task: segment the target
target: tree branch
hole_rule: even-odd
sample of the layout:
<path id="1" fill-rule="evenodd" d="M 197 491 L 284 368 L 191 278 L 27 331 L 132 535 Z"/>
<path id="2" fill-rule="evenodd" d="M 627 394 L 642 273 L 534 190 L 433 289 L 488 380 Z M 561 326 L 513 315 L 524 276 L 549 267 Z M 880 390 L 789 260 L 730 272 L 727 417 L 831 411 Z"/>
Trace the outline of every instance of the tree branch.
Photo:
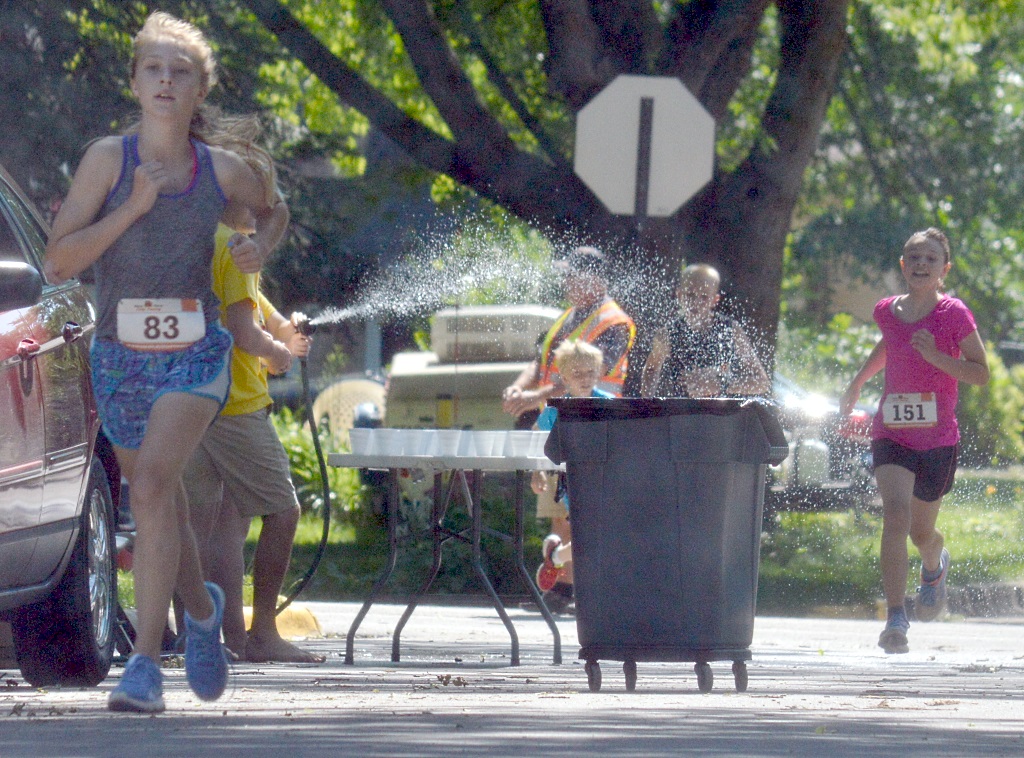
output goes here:
<path id="1" fill-rule="evenodd" d="M 590 14 L 601 33 L 603 49 L 619 73 L 642 75 L 650 74 L 662 40 L 660 24 L 650 0 L 590 0 L 591 9 Z"/>
<path id="2" fill-rule="evenodd" d="M 570 173 L 572 169 L 541 123 L 530 112 L 492 55 L 483 43 L 476 25 L 465 6 L 460 3 L 457 8 L 460 25 L 470 44 L 470 48 L 484 64 L 489 79 L 537 141 L 551 161 Z"/>
<path id="3" fill-rule="evenodd" d="M 755 161 L 770 171 L 785 196 L 795 197 L 801 184 L 804 171 L 814 151 L 828 104 L 833 94 L 842 51 L 847 43 L 846 19 L 849 0 L 780 0 L 781 50 L 780 63 L 775 86 L 767 103 L 762 119 L 764 132 L 774 140 L 776 149 L 768 153 L 756 145 L 752 153 Z"/>
<path id="4" fill-rule="evenodd" d="M 456 143 L 471 143 L 481 147 L 486 144 L 503 152 L 515 149 L 503 127 L 481 103 L 478 94 L 447 42 L 444 31 L 425 0 L 378 0 L 394 25 L 412 62 L 425 93 L 430 97 L 454 135 Z"/>
<path id="5" fill-rule="evenodd" d="M 600 31 L 591 14 L 588 0 L 539 0 L 542 19 L 548 41 L 549 49 L 545 65 L 551 89 L 561 95 L 573 110 L 578 111 L 619 73 L 611 60 L 605 57 Z"/>
<path id="6" fill-rule="evenodd" d="M 668 25 L 665 34 L 667 40 L 658 67 L 659 73 L 678 77 L 698 98 L 717 122 L 726 116 L 728 104 L 739 85 L 749 72 L 752 52 L 758 37 L 759 27 L 770 0 L 693 0 L 680 6 Z"/>
<path id="7" fill-rule="evenodd" d="M 782 274 L 782 257 L 765 251 L 782 251 L 804 172 L 817 144 L 818 134 L 833 92 L 841 52 L 846 41 L 846 14 L 850 0 L 779 0 L 781 58 L 776 81 L 762 117 L 762 132 L 769 138 L 754 145 L 744 162 L 734 172 L 719 175 L 684 209 L 685 253 L 719 266 L 728 273 L 730 290 L 753 321 L 754 331 L 770 345 L 779 310 L 778 290 Z"/>
<path id="8" fill-rule="evenodd" d="M 448 176 L 525 219 L 563 228 L 568 218 L 586 226 L 587 220 L 605 213 L 599 202 L 574 174 L 546 163 L 538 157 L 517 149 L 490 114 L 480 108 L 474 94 L 462 109 L 448 101 L 453 95 L 439 94 L 434 101 L 459 139 L 455 143 L 445 139 L 407 115 L 338 59 L 276 0 L 244 0 L 257 18 L 344 102 L 360 111 L 377 128 L 429 169 Z M 432 77 L 453 73 L 447 66 L 441 72 L 427 74 L 433 87 L 440 86 Z M 424 42 L 405 37 L 406 46 L 415 47 Z M 419 50 L 428 60 L 439 53 Z M 390 0 L 395 12 L 398 0 Z"/>
<path id="9" fill-rule="evenodd" d="M 245 0 L 247 6 L 266 28 L 346 104 L 360 112 L 411 155 L 432 170 L 447 173 L 455 162 L 455 150 L 452 144 L 404 113 L 356 73 L 340 62 L 329 49 L 276 0 Z"/>

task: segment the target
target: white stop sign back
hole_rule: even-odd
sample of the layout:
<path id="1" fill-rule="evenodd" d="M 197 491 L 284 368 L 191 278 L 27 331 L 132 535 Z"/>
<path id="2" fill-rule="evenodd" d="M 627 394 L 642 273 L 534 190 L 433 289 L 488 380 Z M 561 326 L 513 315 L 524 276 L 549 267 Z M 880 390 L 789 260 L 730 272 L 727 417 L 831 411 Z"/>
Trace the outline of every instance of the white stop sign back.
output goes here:
<path id="1" fill-rule="evenodd" d="M 612 213 L 627 215 L 642 213 L 652 216 L 668 216 L 676 211 L 711 179 L 713 170 L 715 129 L 714 120 L 699 102 L 677 78 L 619 75 L 577 114 L 574 170 Z M 641 112 L 646 106 L 648 119 L 642 123 Z M 638 197 L 644 198 L 646 208 L 638 208 Z M 638 179 L 647 184 L 638 188 Z"/>

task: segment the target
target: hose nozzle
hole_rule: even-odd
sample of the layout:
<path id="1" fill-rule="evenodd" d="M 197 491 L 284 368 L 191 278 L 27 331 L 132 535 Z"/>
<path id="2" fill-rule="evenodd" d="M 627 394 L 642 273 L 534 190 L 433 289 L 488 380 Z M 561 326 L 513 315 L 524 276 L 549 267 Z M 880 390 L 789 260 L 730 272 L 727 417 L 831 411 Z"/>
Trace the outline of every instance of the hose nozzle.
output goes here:
<path id="1" fill-rule="evenodd" d="M 295 321 L 295 327 L 298 332 L 304 336 L 309 337 L 313 335 L 317 327 L 310 321 L 308 317 L 303 316 Z"/>

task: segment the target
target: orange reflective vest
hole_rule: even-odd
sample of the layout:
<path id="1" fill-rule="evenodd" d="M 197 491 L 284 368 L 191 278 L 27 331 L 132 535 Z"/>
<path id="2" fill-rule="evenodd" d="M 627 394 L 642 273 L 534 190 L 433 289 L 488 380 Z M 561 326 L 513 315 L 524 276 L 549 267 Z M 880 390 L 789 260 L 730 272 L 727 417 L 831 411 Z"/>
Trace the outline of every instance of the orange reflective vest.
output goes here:
<path id="1" fill-rule="evenodd" d="M 607 299 L 574 329 L 564 336 L 563 340 L 580 340 L 592 344 L 602 334 L 610 328 L 619 325 L 626 325 L 628 329 L 628 339 L 626 348 L 618 360 L 598 384 L 598 388 L 617 396 L 621 396 L 628 367 L 628 354 L 633 344 L 636 333 L 636 328 L 631 318 L 611 299 Z M 554 342 L 562 327 L 573 311 L 569 308 L 558 318 L 544 339 L 541 351 L 539 385 L 544 386 L 556 383 L 560 374 L 554 364 L 552 355 Z"/>

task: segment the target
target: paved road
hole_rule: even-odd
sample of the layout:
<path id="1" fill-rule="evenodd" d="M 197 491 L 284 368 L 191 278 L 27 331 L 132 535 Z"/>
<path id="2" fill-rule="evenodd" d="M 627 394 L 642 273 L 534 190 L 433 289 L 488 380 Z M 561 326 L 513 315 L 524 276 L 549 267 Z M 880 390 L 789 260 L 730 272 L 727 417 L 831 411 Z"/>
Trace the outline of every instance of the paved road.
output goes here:
<path id="1" fill-rule="evenodd" d="M 509 637 L 490 608 L 421 606 L 404 630 L 401 663 L 391 663 L 391 634 L 402 606 L 378 605 L 371 610 L 356 640 L 354 665 L 344 665 L 345 635 L 358 607 L 354 604 L 308 603 L 326 636 L 306 644 L 330 656 L 324 666 L 236 665 L 228 693 L 218 703 L 201 703 L 189 693 L 181 670 L 166 670 L 167 713 L 154 717 L 108 713 L 104 701 L 122 668 L 95 690 L 37 691 L 27 686 L 14 671 L 2 676 L 7 686 L 0 690 L 0 756 L 299 756 L 604 755 L 927 756 L 1024 756 L 1024 618 L 1013 622 L 942 622 L 912 627 L 910 655 L 886 656 L 875 645 L 879 621 L 757 618 L 746 693 L 734 692 L 729 662 L 711 664 L 717 679 L 712 693 L 699 694 L 691 663 L 640 663 L 636 691 L 626 693 L 620 663 L 604 662 L 601 692 L 589 692 L 571 616 L 560 620 L 565 663 L 552 666 L 550 632 L 537 614 L 509 611 L 520 637 L 522 666 L 509 667 Z"/>

